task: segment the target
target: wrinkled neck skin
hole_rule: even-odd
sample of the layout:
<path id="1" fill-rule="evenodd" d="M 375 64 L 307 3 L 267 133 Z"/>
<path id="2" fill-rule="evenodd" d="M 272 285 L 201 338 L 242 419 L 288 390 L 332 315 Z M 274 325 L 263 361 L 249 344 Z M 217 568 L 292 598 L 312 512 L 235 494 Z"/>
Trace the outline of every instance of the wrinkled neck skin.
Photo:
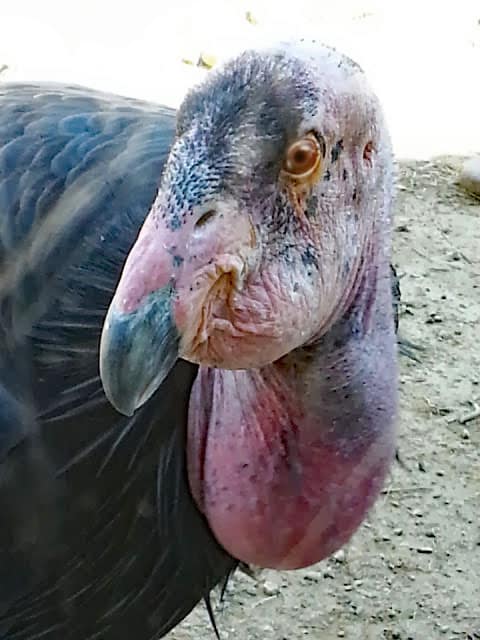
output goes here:
<path id="1" fill-rule="evenodd" d="M 322 338 L 262 369 L 233 371 L 201 368 L 192 392 L 189 413 L 188 467 L 192 493 L 219 542 L 233 555 L 242 561 L 269 568 L 292 569 L 308 566 L 325 558 L 346 543 L 361 523 L 380 492 L 394 455 L 397 382 L 396 353 L 388 264 L 387 260 L 378 260 L 365 269 L 350 309 Z"/>

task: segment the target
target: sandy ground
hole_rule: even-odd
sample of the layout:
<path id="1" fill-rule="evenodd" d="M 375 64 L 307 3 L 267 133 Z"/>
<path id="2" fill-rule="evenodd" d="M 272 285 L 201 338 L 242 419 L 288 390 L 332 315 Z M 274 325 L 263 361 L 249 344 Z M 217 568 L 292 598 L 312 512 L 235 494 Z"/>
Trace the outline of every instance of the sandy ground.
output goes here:
<path id="1" fill-rule="evenodd" d="M 407 470 L 397 466 L 375 510 L 344 552 L 308 570 L 289 573 L 263 572 L 256 581 L 240 573 L 231 582 L 224 605 L 216 611 L 222 638 L 241 640 L 296 640 L 303 637 L 319 639 L 422 640 L 480 638 L 480 418 L 460 423 L 480 398 L 480 257 L 480 202 L 461 193 L 454 184 L 461 156 L 480 151 L 480 7 L 478 0 L 443 3 L 352 0 L 327 7 L 327 3 L 299 0 L 293 6 L 269 1 L 221 3 L 209 0 L 195 7 L 182 0 L 167 9 L 149 0 L 137 0 L 135 15 L 120 3 L 83 1 L 72 14 L 72 4 L 62 1 L 0 0 L 0 63 L 9 65 L 1 80 L 49 79 L 74 82 L 177 105 L 187 88 L 207 72 L 180 62 L 182 56 L 195 60 L 203 49 L 221 59 L 264 35 L 293 22 L 295 34 L 315 31 L 318 37 L 346 51 L 363 64 L 384 103 L 400 163 L 395 238 L 395 260 L 401 274 L 404 303 L 400 331 L 412 341 L 425 347 L 420 364 L 401 360 L 400 448 Z M 171 640 L 214 639 L 204 608 L 200 607 L 170 635 Z M 255 27 L 243 19 L 249 8 L 259 23 Z"/>

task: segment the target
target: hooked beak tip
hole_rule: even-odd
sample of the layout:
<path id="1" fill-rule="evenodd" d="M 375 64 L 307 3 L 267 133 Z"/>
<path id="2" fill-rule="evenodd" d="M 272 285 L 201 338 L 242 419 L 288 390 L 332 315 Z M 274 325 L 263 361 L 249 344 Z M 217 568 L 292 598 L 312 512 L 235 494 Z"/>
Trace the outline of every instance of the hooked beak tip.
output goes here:
<path id="1" fill-rule="evenodd" d="M 100 345 L 100 375 L 106 396 L 112 405 L 122 414 L 130 416 L 154 394 L 173 367 L 178 357 L 179 336 L 172 319 L 171 305 L 172 287 L 166 287 L 151 294 L 133 311 L 126 313 L 117 311 L 114 298 L 105 320 Z"/>

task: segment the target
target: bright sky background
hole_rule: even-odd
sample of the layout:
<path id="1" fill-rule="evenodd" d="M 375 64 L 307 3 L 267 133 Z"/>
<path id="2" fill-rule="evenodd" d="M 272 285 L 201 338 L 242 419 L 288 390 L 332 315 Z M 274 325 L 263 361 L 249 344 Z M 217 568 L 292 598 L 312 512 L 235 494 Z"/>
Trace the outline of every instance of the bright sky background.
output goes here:
<path id="1" fill-rule="evenodd" d="M 160 0 L 135 0 L 127 3 L 115 0 L 0 0 L 0 66 L 9 65 L 1 80 L 50 80 L 76 83 L 177 106 L 188 87 L 201 79 L 205 71 L 181 63 L 182 58 L 197 59 L 201 51 L 215 56 L 219 61 L 258 42 L 287 37 L 313 36 L 346 52 L 362 65 L 382 100 L 390 125 L 397 154 L 401 157 L 428 157 L 432 155 L 480 153 L 480 0 L 335 0 L 295 0 L 290 3 L 277 0 L 176 0 L 167 4 Z M 246 20 L 246 11 L 251 12 L 258 24 L 252 25 Z"/>

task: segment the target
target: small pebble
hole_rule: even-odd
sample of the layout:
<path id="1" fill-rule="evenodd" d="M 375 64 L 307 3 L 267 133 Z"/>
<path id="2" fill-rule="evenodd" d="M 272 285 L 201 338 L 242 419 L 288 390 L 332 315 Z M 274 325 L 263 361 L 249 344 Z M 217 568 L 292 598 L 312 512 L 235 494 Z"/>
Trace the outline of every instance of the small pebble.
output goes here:
<path id="1" fill-rule="evenodd" d="M 345 550 L 341 549 L 335 553 L 333 557 L 338 563 L 344 563 L 346 559 L 346 555 Z"/>
<path id="2" fill-rule="evenodd" d="M 305 580 L 312 582 L 320 582 L 322 579 L 322 577 L 326 577 L 326 572 L 323 573 L 323 576 L 320 572 L 316 571 L 308 571 L 303 576 Z"/>
<path id="3" fill-rule="evenodd" d="M 340 630 L 337 632 L 337 636 L 341 638 L 345 637 L 345 632 L 343 630 Z"/>
<path id="4" fill-rule="evenodd" d="M 470 438 L 470 433 L 468 429 L 466 428 L 465 427 L 462 431 L 462 439 L 467 440 L 471 439 Z"/>
<path id="5" fill-rule="evenodd" d="M 279 587 L 275 583 L 268 581 L 266 581 L 263 585 L 263 592 L 264 592 L 266 596 L 273 596 L 278 595 L 279 591 Z"/>
<path id="6" fill-rule="evenodd" d="M 462 259 L 462 255 L 461 253 L 457 251 L 453 251 L 453 252 L 449 254 L 448 259 L 452 261 L 459 261 Z"/>
<path id="7" fill-rule="evenodd" d="M 442 317 L 435 313 L 431 313 L 427 319 L 425 320 L 426 324 L 433 324 L 442 323 L 443 321 Z"/>
<path id="8" fill-rule="evenodd" d="M 418 553 L 423 554 L 432 554 L 433 552 L 433 548 L 431 547 L 425 546 L 423 547 L 417 547 L 416 550 Z"/>
<path id="9" fill-rule="evenodd" d="M 397 536 L 402 536 L 403 534 L 403 529 L 399 528 L 395 528 L 394 530 L 394 534 Z"/>

